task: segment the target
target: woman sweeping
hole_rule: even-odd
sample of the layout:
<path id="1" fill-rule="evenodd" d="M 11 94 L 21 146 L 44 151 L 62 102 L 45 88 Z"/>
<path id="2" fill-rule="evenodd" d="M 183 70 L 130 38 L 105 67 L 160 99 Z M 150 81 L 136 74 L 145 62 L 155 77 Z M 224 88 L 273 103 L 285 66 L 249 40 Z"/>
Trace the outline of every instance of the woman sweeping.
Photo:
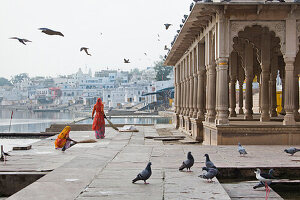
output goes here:
<path id="1" fill-rule="evenodd" d="M 72 142 L 77 143 L 77 142 L 73 140 L 69 137 L 69 133 L 71 129 L 70 126 L 66 126 L 58 136 L 56 140 L 55 141 L 55 148 L 58 149 L 62 149 L 60 150 L 64 151 L 72 146 L 71 143 Z"/>
<path id="2" fill-rule="evenodd" d="M 95 104 L 93 109 L 92 116 L 93 122 L 92 129 L 95 130 L 95 135 L 96 139 L 104 139 L 105 137 L 105 122 L 104 118 L 106 118 L 105 114 L 104 113 L 104 106 L 101 99 L 99 98 L 98 97 L 96 104 Z M 94 117 L 94 113 L 96 112 L 95 119 Z"/>

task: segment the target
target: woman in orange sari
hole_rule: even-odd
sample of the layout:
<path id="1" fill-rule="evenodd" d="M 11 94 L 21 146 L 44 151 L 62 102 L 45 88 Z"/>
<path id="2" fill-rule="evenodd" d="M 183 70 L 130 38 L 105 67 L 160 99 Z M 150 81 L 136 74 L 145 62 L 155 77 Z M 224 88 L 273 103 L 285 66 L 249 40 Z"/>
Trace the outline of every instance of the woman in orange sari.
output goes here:
<path id="1" fill-rule="evenodd" d="M 95 135 L 96 139 L 104 139 L 105 137 L 105 122 L 104 118 L 106 118 L 105 114 L 104 113 L 104 106 L 101 99 L 99 98 L 98 97 L 96 104 L 95 104 L 93 109 L 92 116 L 93 122 L 92 129 L 95 130 Z M 94 117 L 94 113 L 96 112 L 95 119 Z"/>
<path id="2" fill-rule="evenodd" d="M 70 147 L 71 147 L 71 142 L 72 140 L 75 144 L 77 142 L 75 141 L 70 138 L 69 139 L 70 126 L 66 126 L 58 136 L 56 140 L 55 141 L 55 148 L 58 149 L 62 149 L 64 151 Z"/>

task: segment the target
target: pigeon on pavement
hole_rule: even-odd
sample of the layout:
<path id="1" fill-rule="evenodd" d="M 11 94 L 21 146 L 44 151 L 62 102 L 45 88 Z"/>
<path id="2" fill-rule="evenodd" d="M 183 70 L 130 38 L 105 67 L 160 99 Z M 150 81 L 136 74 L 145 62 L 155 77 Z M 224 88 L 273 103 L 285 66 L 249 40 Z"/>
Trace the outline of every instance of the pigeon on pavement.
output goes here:
<path id="1" fill-rule="evenodd" d="M 208 154 L 203 155 L 207 158 L 206 159 L 205 164 L 207 168 L 216 168 L 216 166 L 212 163 L 214 162 L 211 162 Z"/>
<path id="2" fill-rule="evenodd" d="M 300 151 L 300 149 L 299 149 L 292 147 L 287 149 L 286 149 L 283 151 L 289 154 L 291 154 L 292 157 L 296 152 Z"/>
<path id="3" fill-rule="evenodd" d="M 27 44 L 24 42 L 33 42 L 31 41 L 26 39 L 22 39 L 17 37 L 12 37 L 8 39 L 16 39 L 21 43 L 25 45 Z"/>
<path id="4" fill-rule="evenodd" d="M 207 172 L 201 175 L 198 176 L 202 178 L 204 179 L 206 179 L 209 181 L 207 182 L 212 182 L 212 180 L 218 173 L 218 169 L 214 168 L 211 168 L 204 167 L 201 169 L 207 171 Z"/>
<path id="5" fill-rule="evenodd" d="M 138 174 L 136 178 L 132 180 L 132 183 L 134 183 L 139 180 L 143 180 L 144 182 L 144 184 L 149 184 L 145 181 L 148 179 L 149 179 L 152 174 L 151 167 L 151 162 L 149 162 L 146 167 L 142 172 Z"/>
<path id="6" fill-rule="evenodd" d="M 247 154 L 247 153 L 244 147 L 239 143 L 238 144 L 238 153 L 239 151 L 240 155 L 244 155 L 243 156 Z"/>
<path id="7" fill-rule="evenodd" d="M 179 167 L 180 172 L 181 171 L 186 168 L 188 172 L 191 172 L 190 168 L 192 167 L 194 163 L 194 159 L 191 153 L 192 152 L 188 152 L 187 156 L 187 160 L 183 161 L 182 165 Z"/>
<path id="8" fill-rule="evenodd" d="M 44 33 L 48 35 L 59 35 L 63 37 L 65 36 L 61 33 L 62 32 L 52 30 L 47 28 L 39 28 L 39 30 L 40 30 Z"/>

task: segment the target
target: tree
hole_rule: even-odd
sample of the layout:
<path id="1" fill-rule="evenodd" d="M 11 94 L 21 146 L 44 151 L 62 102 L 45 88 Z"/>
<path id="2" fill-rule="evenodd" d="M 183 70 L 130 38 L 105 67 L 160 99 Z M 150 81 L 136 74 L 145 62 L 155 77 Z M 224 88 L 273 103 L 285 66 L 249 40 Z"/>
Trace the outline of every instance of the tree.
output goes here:
<path id="1" fill-rule="evenodd" d="M 161 56 L 161 60 L 154 63 L 155 64 L 154 69 L 156 73 L 156 81 L 164 81 L 169 80 L 168 76 L 173 69 L 173 67 L 171 66 L 165 66 L 163 65 L 164 61 L 162 57 Z"/>
<path id="2" fill-rule="evenodd" d="M 0 86 L 12 86 L 12 84 L 8 79 L 1 77 L 0 78 Z"/>
<path id="3" fill-rule="evenodd" d="M 11 81 L 13 84 L 23 82 L 25 80 L 29 79 L 29 77 L 27 73 L 22 73 L 17 75 L 16 75 L 13 77 L 12 77 Z"/>

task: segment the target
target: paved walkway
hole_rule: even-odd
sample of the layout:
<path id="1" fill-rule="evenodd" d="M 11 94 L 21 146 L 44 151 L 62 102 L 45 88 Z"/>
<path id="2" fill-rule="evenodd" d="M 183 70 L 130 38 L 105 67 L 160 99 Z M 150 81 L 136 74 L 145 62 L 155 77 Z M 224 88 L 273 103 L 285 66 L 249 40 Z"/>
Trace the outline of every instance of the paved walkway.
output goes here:
<path id="1" fill-rule="evenodd" d="M 247 167 L 251 168 L 262 167 L 299 167 L 300 155 L 288 156 L 283 152 L 284 146 L 245 146 L 249 154 L 245 157 L 240 157 L 237 152 L 237 146 L 212 146 L 169 144 L 164 145 L 161 141 L 149 139 L 144 140 L 144 136 L 158 136 L 157 129 L 170 127 L 166 125 L 159 125 L 155 127 L 137 127 L 141 132 L 133 133 L 120 133 L 108 127 L 106 138 L 95 143 L 85 144 L 77 144 L 65 152 L 54 150 L 52 137 L 34 144 L 32 150 L 26 151 L 14 151 L 8 163 L 0 166 L 0 171 L 51 171 L 47 175 L 10 197 L 9 200 L 16 199 L 52 199 L 71 199 L 86 200 L 103 199 L 107 200 L 122 199 L 149 199 L 153 200 L 160 199 L 220 199 L 225 200 L 230 198 L 222 186 L 217 180 L 213 183 L 208 183 L 198 177 L 204 164 L 204 154 L 208 153 L 217 167 Z M 152 162 L 153 175 L 149 180 L 150 185 L 145 185 L 141 182 L 133 185 L 130 181 L 145 167 L 148 161 Z M 187 151 L 191 151 L 195 159 L 195 164 L 191 173 L 179 172 L 178 168 L 186 157 Z M 92 132 L 71 132 L 70 134 L 73 139 L 80 141 L 94 137 Z"/>

